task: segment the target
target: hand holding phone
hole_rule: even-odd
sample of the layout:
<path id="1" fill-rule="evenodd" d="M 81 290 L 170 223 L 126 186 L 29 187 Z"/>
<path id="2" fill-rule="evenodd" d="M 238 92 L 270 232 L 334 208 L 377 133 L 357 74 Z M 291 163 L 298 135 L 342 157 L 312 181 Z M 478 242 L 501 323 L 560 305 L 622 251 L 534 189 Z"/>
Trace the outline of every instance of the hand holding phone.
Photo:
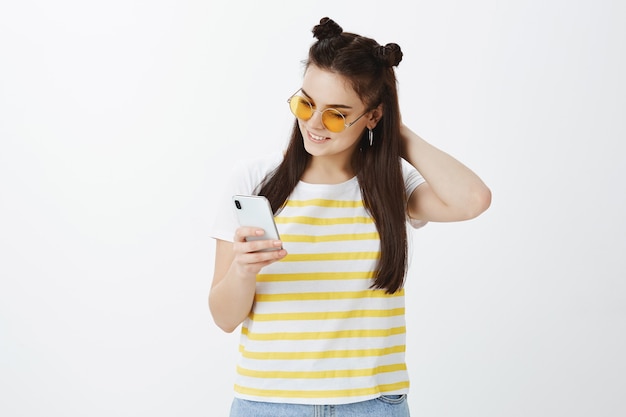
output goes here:
<path id="1" fill-rule="evenodd" d="M 274 219 L 273 213 L 269 202 L 266 197 L 262 196 L 244 195 L 234 195 L 232 198 L 236 215 L 240 226 L 247 226 L 260 228 L 264 230 L 264 234 L 259 236 L 252 236 L 246 237 L 246 241 L 259 240 L 280 240 L 279 234 Z M 272 248 L 264 250 L 278 250 L 282 248 Z"/>

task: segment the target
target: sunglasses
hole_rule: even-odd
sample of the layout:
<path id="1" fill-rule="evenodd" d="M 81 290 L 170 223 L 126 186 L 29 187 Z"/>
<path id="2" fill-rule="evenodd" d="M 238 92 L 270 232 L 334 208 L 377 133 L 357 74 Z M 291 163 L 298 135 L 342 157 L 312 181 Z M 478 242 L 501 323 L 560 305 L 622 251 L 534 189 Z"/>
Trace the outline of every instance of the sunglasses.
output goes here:
<path id="1" fill-rule="evenodd" d="M 315 109 L 313 104 L 308 99 L 303 96 L 298 94 L 301 90 L 299 90 L 287 100 L 291 111 L 296 118 L 306 121 L 310 119 L 317 112 L 321 113 L 321 119 L 324 127 L 331 132 L 338 133 L 351 126 L 367 113 L 367 111 L 350 123 L 347 123 L 344 115 L 339 110 L 332 108 L 328 108 L 321 111 Z"/>

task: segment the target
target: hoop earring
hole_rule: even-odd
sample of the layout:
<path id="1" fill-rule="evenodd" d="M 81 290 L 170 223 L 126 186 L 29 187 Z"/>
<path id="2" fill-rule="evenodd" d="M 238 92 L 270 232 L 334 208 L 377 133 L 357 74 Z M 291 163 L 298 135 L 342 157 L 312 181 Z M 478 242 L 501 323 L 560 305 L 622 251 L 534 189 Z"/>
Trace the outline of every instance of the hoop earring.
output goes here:
<path id="1" fill-rule="evenodd" d="M 374 136 L 372 128 L 371 130 L 370 128 L 368 134 L 370 148 L 373 144 L 373 136 Z"/>

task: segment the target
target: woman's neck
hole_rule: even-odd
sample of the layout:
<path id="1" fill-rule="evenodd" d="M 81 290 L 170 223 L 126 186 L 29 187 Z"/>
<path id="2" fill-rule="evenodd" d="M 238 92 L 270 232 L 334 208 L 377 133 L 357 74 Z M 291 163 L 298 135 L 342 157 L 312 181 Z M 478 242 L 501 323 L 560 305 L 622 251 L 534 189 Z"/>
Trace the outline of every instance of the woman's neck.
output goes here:
<path id="1" fill-rule="evenodd" d="M 303 182 L 315 184 L 338 184 L 349 180 L 354 177 L 355 173 L 349 161 L 340 162 L 332 158 L 312 157 L 301 178 Z"/>

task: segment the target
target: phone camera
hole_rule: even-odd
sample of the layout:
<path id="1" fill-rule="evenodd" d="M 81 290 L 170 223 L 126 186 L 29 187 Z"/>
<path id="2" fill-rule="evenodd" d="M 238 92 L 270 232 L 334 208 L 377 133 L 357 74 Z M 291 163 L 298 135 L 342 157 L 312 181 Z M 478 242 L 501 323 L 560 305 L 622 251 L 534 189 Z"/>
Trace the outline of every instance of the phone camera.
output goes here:
<path id="1" fill-rule="evenodd" d="M 241 209 L 241 204 L 239 200 L 235 200 L 235 205 L 237 209 Z"/>

